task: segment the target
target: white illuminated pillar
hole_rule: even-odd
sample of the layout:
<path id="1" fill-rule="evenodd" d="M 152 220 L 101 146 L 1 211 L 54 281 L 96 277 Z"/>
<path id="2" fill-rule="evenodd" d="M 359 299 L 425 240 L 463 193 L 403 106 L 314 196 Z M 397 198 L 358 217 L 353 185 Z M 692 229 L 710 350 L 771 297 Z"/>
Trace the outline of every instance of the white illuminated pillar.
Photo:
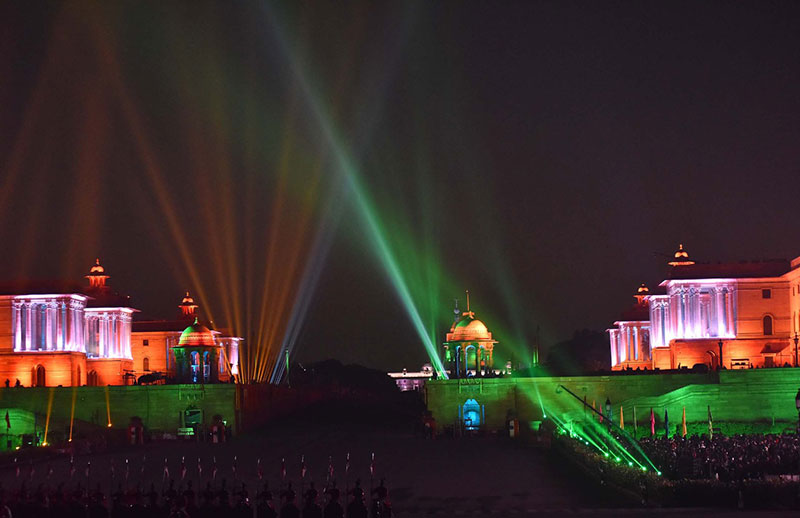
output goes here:
<path id="1" fill-rule="evenodd" d="M 14 325 L 15 333 L 15 339 L 14 349 L 18 351 L 22 350 L 22 328 L 21 324 L 22 314 L 22 303 L 14 303 L 14 313 L 15 321 Z"/>
<path id="2" fill-rule="evenodd" d="M 619 363 L 618 356 L 618 352 L 617 348 L 618 346 L 617 341 L 616 330 L 612 329 L 609 332 L 610 343 L 611 361 L 611 367 L 615 366 Z"/>
<path id="3" fill-rule="evenodd" d="M 31 350 L 31 334 L 32 330 L 31 319 L 31 302 L 25 302 L 24 304 L 26 315 L 26 327 L 25 346 L 25 350 Z"/>

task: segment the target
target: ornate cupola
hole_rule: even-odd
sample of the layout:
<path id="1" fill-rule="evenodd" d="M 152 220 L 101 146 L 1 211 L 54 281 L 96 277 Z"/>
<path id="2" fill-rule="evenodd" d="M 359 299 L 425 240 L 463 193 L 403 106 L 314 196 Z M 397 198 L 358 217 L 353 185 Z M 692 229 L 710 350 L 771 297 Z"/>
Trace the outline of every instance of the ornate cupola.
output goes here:
<path id="1" fill-rule="evenodd" d="M 196 318 L 198 306 L 190 295 L 188 289 L 185 295 L 178 307 L 181 311 L 182 317 L 191 319 L 192 318 Z"/>
<path id="2" fill-rule="evenodd" d="M 219 379 L 219 347 L 215 341 L 213 333 L 209 328 L 199 323 L 196 316 L 194 322 L 183 331 L 180 337 L 178 345 L 172 348 L 175 356 L 176 368 L 176 376 L 178 383 L 196 384 L 201 383 L 217 383 Z"/>
<path id="3" fill-rule="evenodd" d="M 463 377 L 487 374 L 493 371 L 493 347 L 497 342 L 492 338 L 492 334 L 481 320 L 475 318 L 475 314 L 470 307 L 469 290 L 466 294 L 467 308 L 453 324 L 444 344 L 445 361 L 452 377 Z"/>
<path id="4" fill-rule="evenodd" d="M 672 267 L 678 266 L 692 265 L 696 263 L 690 259 L 688 252 L 684 249 L 683 244 L 679 244 L 679 248 L 675 251 L 673 260 L 668 263 Z"/>
<path id="5" fill-rule="evenodd" d="M 645 301 L 645 297 L 649 295 L 649 290 L 645 283 L 641 283 L 637 290 L 636 294 L 634 296 L 637 301 L 637 304 L 643 304 Z"/>
<path id="6" fill-rule="evenodd" d="M 99 258 L 96 258 L 95 265 L 92 266 L 89 273 L 85 276 L 89 281 L 90 288 L 99 290 L 107 287 L 105 282 L 111 277 L 106 274 L 104 268 L 100 263 Z"/>

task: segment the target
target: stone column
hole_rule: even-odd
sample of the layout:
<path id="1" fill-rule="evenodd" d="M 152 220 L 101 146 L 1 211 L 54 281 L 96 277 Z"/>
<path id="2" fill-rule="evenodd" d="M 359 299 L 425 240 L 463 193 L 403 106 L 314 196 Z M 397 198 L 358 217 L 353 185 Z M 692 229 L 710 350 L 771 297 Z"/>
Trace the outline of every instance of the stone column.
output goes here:
<path id="1" fill-rule="evenodd" d="M 24 302 L 24 309 L 26 316 L 26 323 L 25 344 L 23 350 L 31 350 L 32 341 L 31 336 L 32 329 L 31 320 L 31 302 Z"/>
<path id="2" fill-rule="evenodd" d="M 15 302 L 13 306 L 13 312 L 15 320 L 14 325 L 14 351 L 22 351 L 22 327 L 21 323 L 22 315 L 22 303 Z"/>

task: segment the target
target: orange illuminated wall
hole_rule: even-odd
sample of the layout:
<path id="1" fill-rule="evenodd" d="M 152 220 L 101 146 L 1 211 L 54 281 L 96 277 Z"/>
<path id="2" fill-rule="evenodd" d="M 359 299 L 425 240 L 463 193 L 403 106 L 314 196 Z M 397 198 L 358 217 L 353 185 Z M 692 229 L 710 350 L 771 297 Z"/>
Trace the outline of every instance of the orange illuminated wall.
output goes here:
<path id="1" fill-rule="evenodd" d="M 133 361 L 126 359 L 117 359 L 95 358 L 86 360 L 86 364 L 87 372 L 96 374 L 97 386 L 110 385 L 121 385 L 125 384 L 125 380 L 124 376 L 125 372 L 133 370 Z"/>
<path id="2" fill-rule="evenodd" d="M 4 384 L 7 379 L 12 387 L 18 378 L 22 386 L 29 387 L 36 384 L 36 370 L 40 367 L 44 369 L 45 386 L 72 386 L 84 382 L 87 370 L 85 355 L 79 352 L 61 351 L 28 353 L 22 352 L 0 354 L 0 382 Z"/>
<path id="3" fill-rule="evenodd" d="M 138 376 L 152 372 L 160 372 L 168 376 L 174 374 L 174 357 L 171 352 L 171 347 L 177 344 L 181 332 L 169 331 L 153 331 L 151 332 L 133 332 L 131 339 L 131 347 L 133 362 L 133 369 Z M 143 370 L 145 357 L 149 361 L 149 371 Z"/>

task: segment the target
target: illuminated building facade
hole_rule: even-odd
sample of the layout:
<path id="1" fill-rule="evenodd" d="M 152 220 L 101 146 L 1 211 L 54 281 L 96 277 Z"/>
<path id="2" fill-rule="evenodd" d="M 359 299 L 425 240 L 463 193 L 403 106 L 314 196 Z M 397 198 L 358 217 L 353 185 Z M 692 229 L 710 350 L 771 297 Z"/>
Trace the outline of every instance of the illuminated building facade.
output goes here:
<path id="1" fill-rule="evenodd" d="M 129 298 L 113 292 L 107 284 L 109 278 L 98 259 L 87 276 L 89 286 L 64 283 L 19 283 L 0 287 L 0 382 L 11 385 L 38 386 L 120 385 L 135 383 L 138 376 L 157 370 L 167 377 L 174 377 L 174 355 L 169 348 L 180 345 L 165 338 L 170 332 L 148 330 L 143 334 L 151 336 L 156 346 L 151 348 L 147 338 L 139 338 L 133 316 L 139 311 L 130 306 Z M 237 373 L 239 339 L 215 331 L 214 340 L 222 351 L 214 358 L 227 359 L 215 380 L 225 381 Z M 191 320 L 183 324 L 177 335 L 190 324 Z M 194 319 L 195 305 L 190 318 Z M 160 327 L 151 322 L 151 328 Z"/>
<path id="2" fill-rule="evenodd" d="M 672 369 L 704 364 L 710 367 L 741 368 L 795 365 L 795 337 L 800 330 L 800 259 L 729 263 L 694 263 L 681 245 L 670 263 L 668 277 L 652 292 L 642 285 L 637 293 L 635 306 L 624 314 L 609 331 L 612 369 Z"/>
<path id="3" fill-rule="evenodd" d="M 467 292 L 467 310 L 461 314 L 456 301 L 454 321 L 443 345 L 445 364 L 450 376 L 455 378 L 486 374 L 493 371 L 493 349 L 497 341 L 492 338 L 492 334 L 481 320 L 476 319 L 474 312 L 470 311 L 469 292 Z"/>

